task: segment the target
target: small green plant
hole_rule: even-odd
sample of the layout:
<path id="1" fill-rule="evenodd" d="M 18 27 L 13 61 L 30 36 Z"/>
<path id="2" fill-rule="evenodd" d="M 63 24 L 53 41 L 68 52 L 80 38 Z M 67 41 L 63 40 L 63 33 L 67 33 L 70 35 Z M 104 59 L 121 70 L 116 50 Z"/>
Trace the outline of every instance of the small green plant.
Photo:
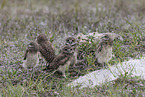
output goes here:
<path id="1" fill-rule="evenodd" d="M 87 39 L 81 39 L 87 41 L 85 42 L 80 45 L 79 45 L 78 49 L 82 56 L 86 56 L 91 54 L 93 56 L 94 55 L 97 43 L 96 44 L 95 40 L 93 36 L 88 36 Z"/>
<path id="2" fill-rule="evenodd" d="M 86 59 L 88 63 L 88 66 L 95 66 L 95 59 L 93 55 L 91 54 L 90 54 L 86 56 Z"/>
<path id="3" fill-rule="evenodd" d="M 1 7 L 0 9 L 3 9 L 6 4 L 7 0 L 2 0 Z"/>

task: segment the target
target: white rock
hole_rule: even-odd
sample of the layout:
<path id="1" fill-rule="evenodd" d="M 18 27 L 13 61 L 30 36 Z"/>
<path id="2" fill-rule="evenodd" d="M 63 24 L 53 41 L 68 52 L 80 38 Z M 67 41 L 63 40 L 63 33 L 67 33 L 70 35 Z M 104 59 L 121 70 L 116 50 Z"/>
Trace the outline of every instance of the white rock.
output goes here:
<path id="1" fill-rule="evenodd" d="M 145 79 L 145 56 L 144 58 L 136 59 L 132 60 L 134 59 L 129 59 L 131 60 L 123 62 L 120 64 L 114 65 L 112 66 L 108 69 L 103 69 L 92 72 L 84 76 L 82 76 L 75 80 L 69 84 L 67 85 L 73 87 L 79 86 L 81 88 L 88 87 L 92 88 L 97 85 L 101 85 L 103 83 L 111 81 L 117 79 L 120 74 L 123 74 L 124 76 L 125 72 L 128 72 L 129 75 L 131 71 L 132 75 L 130 76 L 141 76 L 141 78 Z"/>

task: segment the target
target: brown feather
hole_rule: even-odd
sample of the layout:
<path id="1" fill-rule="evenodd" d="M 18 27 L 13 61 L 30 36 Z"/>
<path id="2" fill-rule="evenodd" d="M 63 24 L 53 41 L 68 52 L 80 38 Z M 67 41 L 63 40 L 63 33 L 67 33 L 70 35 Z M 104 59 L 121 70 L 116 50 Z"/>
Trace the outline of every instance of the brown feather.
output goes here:
<path id="1" fill-rule="evenodd" d="M 45 34 L 41 34 L 37 37 L 37 41 L 39 45 L 39 50 L 43 58 L 49 63 L 51 63 L 55 57 L 55 52 L 54 48 L 52 44 L 47 38 Z"/>
<path id="2" fill-rule="evenodd" d="M 78 60 L 77 59 L 78 51 L 77 46 L 77 42 L 75 38 L 73 37 L 70 37 L 66 38 L 65 46 L 66 45 L 71 46 L 74 50 L 73 59 L 72 57 L 71 63 L 74 67 L 76 63 L 77 65 Z"/>
<path id="3" fill-rule="evenodd" d="M 24 59 L 22 60 L 26 60 L 28 52 L 28 49 L 27 49 L 24 55 Z"/>
<path id="4" fill-rule="evenodd" d="M 70 57 L 67 56 L 63 54 L 61 54 L 57 56 L 52 62 L 53 63 L 50 63 L 47 69 L 49 69 L 53 70 L 58 69 L 60 65 L 64 65 L 69 59 Z"/>
<path id="5" fill-rule="evenodd" d="M 52 62 L 47 66 L 47 70 L 50 71 L 57 70 L 62 72 L 64 77 L 65 77 L 65 74 L 66 66 L 69 66 L 70 64 L 70 62 L 74 52 L 74 49 L 69 46 L 65 46 L 62 50 L 60 54 L 56 56 Z"/>

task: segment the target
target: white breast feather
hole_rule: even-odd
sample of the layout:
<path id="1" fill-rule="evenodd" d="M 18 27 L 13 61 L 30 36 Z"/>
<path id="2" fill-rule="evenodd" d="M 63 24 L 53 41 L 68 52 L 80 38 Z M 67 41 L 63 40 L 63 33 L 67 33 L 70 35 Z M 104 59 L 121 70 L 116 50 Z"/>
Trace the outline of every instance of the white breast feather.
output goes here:
<path id="1" fill-rule="evenodd" d="M 24 59 L 23 67 L 25 68 L 30 67 L 34 67 L 35 69 L 36 65 L 37 67 L 39 62 L 38 53 L 34 54 L 30 53 L 29 52 L 25 61 Z"/>
<path id="2" fill-rule="evenodd" d="M 110 61 L 112 57 L 112 47 L 107 46 L 105 47 L 104 47 L 102 51 L 97 54 L 96 57 L 97 58 L 99 63 L 102 63 Z"/>

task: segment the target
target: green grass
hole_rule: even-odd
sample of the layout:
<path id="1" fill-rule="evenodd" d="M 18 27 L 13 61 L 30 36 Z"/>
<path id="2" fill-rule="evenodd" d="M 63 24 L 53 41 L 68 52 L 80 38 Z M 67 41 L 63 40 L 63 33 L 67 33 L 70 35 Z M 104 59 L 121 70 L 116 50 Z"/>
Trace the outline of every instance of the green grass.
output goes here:
<path id="1" fill-rule="evenodd" d="M 144 14 L 145 6 L 145 0 L 114 0 L 110 1 L 102 0 L 61 0 L 26 0 L 22 1 L 18 0 L 1 0 L 0 3 L 0 97 L 15 97 L 36 96 L 40 97 L 45 96 L 74 97 L 84 97 L 89 96 L 93 97 L 100 96 L 111 96 L 115 97 L 134 96 L 143 96 L 145 91 L 145 81 L 140 79 L 137 77 L 123 76 L 122 74 L 117 80 L 95 87 L 91 89 L 87 88 L 79 90 L 78 88 L 71 88 L 64 86 L 68 83 L 77 78 L 81 75 L 84 75 L 91 71 L 97 70 L 94 64 L 95 62 L 94 56 L 92 55 L 94 48 L 96 44 L 91 41 L 91 44 L 87 43 L 79 46 L 80 52 L 81 50 L 84 56 L 80 56 L 80 59 L 85 59 L 81 66 L 77 68 L 70 67 L 67 74 L 68 74 L 66 79 L 57 75 L 58 74 L 52 75 L 40 69 L 46 64 L 41 60 L 40 61 L 41 66 L 37 68 L 37 72 L 31 76 L 31 74 L 27 75 L 25 70 L 21 66 L 26 48 L 27 44 L 31 41 L 35 41 L 37 36 L 41 33 L 45 33 L 53 44 L 56 49 L 57 54 L 63 45 L 64 39 L 68 36 L 75 36 L 79 33 L 83 33 L 85 34 L 96 31 L 100 33 L 113 32 L 121 35 L 124 40 L 122 41 L 115 40 L 113 47 L 113 54 L 116 56 L 108 63 L 112 65 L 121 61 L 127 60 L 131 58 L 138 58 L 143 55 L 145 51 L 144 47 L 145 43 L 145 31 L 144 27 L 145 13 Z M 94 39 L 91 36 L 90 39 Z"/>

